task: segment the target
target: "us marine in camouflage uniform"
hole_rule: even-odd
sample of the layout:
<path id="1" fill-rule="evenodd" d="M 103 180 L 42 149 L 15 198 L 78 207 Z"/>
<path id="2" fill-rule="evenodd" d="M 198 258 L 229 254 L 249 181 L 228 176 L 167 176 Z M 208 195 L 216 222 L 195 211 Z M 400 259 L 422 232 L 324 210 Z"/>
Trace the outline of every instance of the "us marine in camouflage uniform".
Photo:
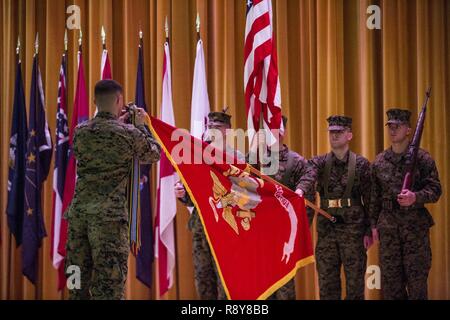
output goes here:
<path id="1" fill-rule="evenodd" d="M 202 300 L 226 300 L 226 294 L 223 287 L 212 255 L 208 243 L 200 218 L 199 214 L 181 182 L 178 182 L 175 186 L 175 192 L 178 199 L 189 207 L 193 207 L 191 215 L 188 222 L 188 227 L 192 234 L 192 251 L 193 259 L 195 284 L 198 296 Z M 225 108 L 223 112 L 211 112 L 208 116 L 208 133 L 212 130 L 216 130 L 221 133 L 222 137 L 226 137 L 226 129 L 231 129 L 231 115 L 227 114 Z M 227 145 L 225 140 L 219 139 L 215 136 L 212 145 L 223 150 L 228 154 L 234 155 L 240 160 L 245 161 L 245 157 L 238 151 Z M 206 141 L 211 143 L 211 139 L 207 133 Z"/>
<path id="2" fill-rule="evenodd" d="M 301 178 L 297 189 L 307 191 L 316 188 L 320 195 L 321 202 L 320 207 L 337 218 L 337 223 L 333 224 L 322 216 L 318 216 L 317 221 L 318 238 L 315 250 L 316 264 L 319 277 L 320 295 L 321 299 L 341 300 L 341 268 L 343 264 L 346 280 L 346 299 L 364 299 L 364 279 L 367 259 L 365 244 L 369 240 L 363 236 L 369 236 L 370 230 L 368 207 L 370 199 L 370 165 L 367 159 L 349 150 L 349 143 L 352 138 L 352 119 L 344 116 L 332 116 L 327 119 L 329 126 L 329 136 L 332 152 L 327 154 L 315 157 L 308 161 L 306 173 Z"/>
<path id="3" fill-rule="evenodd" d="M 293 191 L 295 191 L 302 175 L 304 176 L 307 162 L 306 159 L 297 153 L 289 149 L 287 145 L 283 143 L 285 135 L 281 134 L 279 140 L 280 148 L 278 158 L 279 165 L 278 170 L 274 175 L 269 174 L 270 177 L 286 186 Z M 271 295 L 268 299 L 271 300 L 295 300 L 296 296 L 295 287 L 295 277 Z M 285 130 L 287 125 L 287 117 L 283 116 L 283 123 Z M 264 174 L 264 165 L 261 170 Z M 269 148 L 269 156 L 271 155 Z"/>
<path id="4" fill-rule="evenodd" d="M 414 180 L 411 190 L 402 190 L 403 180 L 405 173 L 405 158 L 409 144 L 409 138 L 411 133 L 410 114 L 409 110 L 391 109 L 387 112 L 388 120 L 387 125 L 392 146 L 378 155 L 372 165 L 371 220 L 372 225 L 378 229 L 380 241 L 381 285 L 384 299 L 427 299 L 427 279 L 431 265 L 431 253 L 429 229 L 434 223 L 433 218 L 423 204 L 437 202 L 442 192 L 437 169 L 434 161 L 428 152 L 419 149 L 415 170 L 413 174 Z"/>
<path id="5" fill-rule="evenodd" d="M 127 200 L 126 188 L 133 158 L 134 155 L 143 163 L 152 163 L 160 160 L 160 148 L 144 125 L 145 113 L 144 109 L 137 109 L 136 126 L 124 123 L 128 115 L 117 118 L 123 105 L 122 88 L 118 83 L 112 80 L 105 80 L 97 83 L 95 90 L 95 101 L 99 111 L 95 118 L 79 125 L 76 129 L 73 144 L 73 151 L 77 160 L 77 181 L 73 200 L 66 214 L 69 225 L 67 247 L 66 268 L 72 265 L 79 266 L 81 273 L 81 288 L 70 290 L 70 299 L 123 299 L 125 282 L 127 277 L 127 262 L 129 250 Z"/>

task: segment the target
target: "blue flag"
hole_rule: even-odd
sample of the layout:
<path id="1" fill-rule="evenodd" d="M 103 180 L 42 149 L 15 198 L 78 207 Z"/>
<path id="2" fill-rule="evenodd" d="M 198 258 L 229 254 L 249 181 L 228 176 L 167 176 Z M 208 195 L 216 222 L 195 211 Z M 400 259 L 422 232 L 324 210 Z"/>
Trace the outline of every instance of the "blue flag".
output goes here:
<path id="1" fill-rule="evenodd" d="M 6 212 L 8 220 L 8 224 L 10 231 L 15 237 L 17 246 L 20 246 L 22 242 L 22 229 L 23 223 L 24 201 L 25 170 L 26 162 L 26 148 L 28 134 L 27 123 L 24 88 L 23 89 L 21 63 L 19 59 L 17 66 L 13 110 L 13 114 L 11 130 L 9 158 L 8 191 L 8 196 Z"/>
<path id="2" fill-rule="evenodd" d="M 141 247 L 136 256 L 136 275 L 139 280 L 147 286 L 150 287 L 152 283 L 152 266 L 154 254 L 153 251 L 153 236 L 152 215 L 150 197 L 150 179 L 151 165 L 140 165 L 140 201 L 141 219 L 140 223 L 141 237 Z M 146 110 L 144 82 L 143 49 L 142 40 L 139 47 L 136 87 L 135 102 L 137 106 Z"/>
<path id="3" fill-rule="evenodd" d="M 47 235 L 44 224 L 41 199 L 42 184 L 46 179 L 49 172 L 52 153 L 52 143 L 45 112 L 44 98 L 42 81 L 38 64 L 38 57 L 36 53 L 33 60 L 32 77 L 30 101 L 29 135 L 27 144 L 25 190 L 25 204 L 23 220 L 22 266 L 22 272 L 32 283 L 36 283 L 37 277 L 38 252 L 43 238 Z"/>

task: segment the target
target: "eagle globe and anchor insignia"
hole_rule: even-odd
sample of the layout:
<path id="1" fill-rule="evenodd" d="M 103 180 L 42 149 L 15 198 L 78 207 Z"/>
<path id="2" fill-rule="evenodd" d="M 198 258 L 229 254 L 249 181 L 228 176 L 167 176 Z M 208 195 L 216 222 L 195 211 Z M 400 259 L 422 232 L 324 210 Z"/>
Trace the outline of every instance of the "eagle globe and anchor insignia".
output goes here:
<path id="1" fill-rule="evenodd" d="M 231 189 L 229 190 L 222 184 L 216 174 L 212 171 L 209 172 L 213 182 L 212 194 L 214 195 L 209 197 L 209 203 L 213 211 L 216 222 L 219 222 L 219 210 L 222 210 L 222 217 L 225 221 L 233 230 L 238 235 L 240 234 L 237 219 L 240 219 L 240 224 L 243 230 L 247 232 L 251 229 L 251 221 L 256 218 L 254 210 L 262 201 L 257 188 L 263 188 L 264 182 L 262 179 L 251 176 L 249 167 L 244 171 L 230 164 L 230 169 L 222 173 L 224 177 L 228 178 L 231 183 Z M 285 260 L 286 265 L 294 249 L 297 230 L 297 217 L 293 206 L 290 201 L 283 196 L 283 189 L 280 185 L 275 185 L 276 189 L 274 196 L 280 203 L 285 210 L 289 217 L 290 223 L 290 233 L 288 241 L 284 243 L 281 261 Z"/>

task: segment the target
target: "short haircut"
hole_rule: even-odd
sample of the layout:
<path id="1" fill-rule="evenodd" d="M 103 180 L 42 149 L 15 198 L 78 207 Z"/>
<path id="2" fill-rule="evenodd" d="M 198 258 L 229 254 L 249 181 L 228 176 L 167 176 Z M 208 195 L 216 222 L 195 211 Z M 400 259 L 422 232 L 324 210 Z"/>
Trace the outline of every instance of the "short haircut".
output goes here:
<path id="1" fill-rule="evenodd" d="M 117 82 L 113 80 L 101 80 L 96 83 L 95 88 L 95 97 L 110 95 L 118 93 L 123 93 L 123 90 L 121 85 Z"/>

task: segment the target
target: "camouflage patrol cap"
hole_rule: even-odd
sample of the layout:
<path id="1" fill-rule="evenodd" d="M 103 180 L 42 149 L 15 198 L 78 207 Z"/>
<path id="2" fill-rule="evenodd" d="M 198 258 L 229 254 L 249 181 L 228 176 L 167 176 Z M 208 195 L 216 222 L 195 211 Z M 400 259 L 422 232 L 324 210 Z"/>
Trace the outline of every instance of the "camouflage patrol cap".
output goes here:
<path id="1" fill-rule="evenodd" d="M 347 129 L 352 129 L 352 118 L 347 116 L 333 115 L 335 116 L 330 116 L 327 120 L 329 124 L 328 130 L 331 131 L 341 131 Z"/>
<path id="2" fill-rule="evenodd" d="M 389 109 L 386 113 L 388 118 L 386 125 L 391 124 L 409 124 L 410 122 L 411 112 L 408 110 L 401 109 L 395 108 L 391 108 L 393 109 Z"/>
<path id="3" fill-rule="evenodd" d="M 222 125 L 227 125 L 231 126 L 231 115 L 227 114 L 228 107 L 225 107 L 222 112 L 210 112 L 208 115 L 209 124 Z"/>

